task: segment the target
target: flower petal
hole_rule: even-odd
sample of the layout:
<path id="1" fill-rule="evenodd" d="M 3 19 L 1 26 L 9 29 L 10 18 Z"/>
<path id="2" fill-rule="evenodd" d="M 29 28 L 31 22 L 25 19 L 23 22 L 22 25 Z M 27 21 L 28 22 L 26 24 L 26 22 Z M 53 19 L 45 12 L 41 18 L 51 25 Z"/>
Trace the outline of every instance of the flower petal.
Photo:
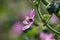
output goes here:
<path id="1" fill-rule="evenodd" d="M 51 32 L 49 35 L 50 38 L 53 38 L 53 34 Z"/>
<path id="2" fill-rule="evenodd" d="M 35 14 L 35 10 L 33 10 L 35 9 L 31 10 L 29 15 L 30 15 L 31 18 L 34 18 Z"/>
<path id="3" fill-rule="evenodd" d="M 25 20 L 24 19 L 23 24 L 30 24 Z"/>
<path id="4" fill-rule="evenodd" d="M 52 33 L 49 34 L 45 33 L 41 33 L 40 36 L 41 40 L 54 40 L 53 35 Z"/>
<path id="5" fill-rule="evenodd" d="M 18 22 L 16 23 L 12 26 L 11 32 L 10 30 L 11 36 L 11 37 L 15 38 L 20 37 L 18 36 L 22 34 L 22 29 L 23 25 L 19 22 Z"/>
<path id="6" fill-rule="evenodd" d="M 33 23 L 32 21 L 30 24 L 23 27 L 22 26 L 22 30 L 26 30 L 26 29 L 30 28 L 30 27 Z"/>
<path id="7" fill-rule="evenodd" d="M 40 38 L 45 38 L 45 34 L 44 33 L 40 33 Z"/>

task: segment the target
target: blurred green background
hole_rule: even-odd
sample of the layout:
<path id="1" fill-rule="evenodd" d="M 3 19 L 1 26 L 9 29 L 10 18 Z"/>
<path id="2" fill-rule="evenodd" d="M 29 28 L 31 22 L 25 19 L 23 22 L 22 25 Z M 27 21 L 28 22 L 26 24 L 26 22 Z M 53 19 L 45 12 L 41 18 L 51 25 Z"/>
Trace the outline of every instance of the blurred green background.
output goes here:
<path id="1" fill-rule="evenodd" d="M 21 36 L 17 37 L 19 38 L 16 38 L 12 39 L 14 38 L 9 38 L 9 31 L 14 23 L 20 21 L 22 21 L 23 20 L 25 15 L 28 15 L 31 9 L 35 8 L 32 4 L 34 3 L 32 1 L 34 0 L 0 0 L 0 40 L 40 40 L 39 35 L 39 34 L 42 30 L 47 29 L 47 31 L 54 33 L 53 32 L 47 28 L 46 27 L 45 25 L 43 28 L 43 22 L 42 22 L 38 20 L 35 19 L 40 19 L 36 16 L 38 15 L 36 13 L 34 24 L 32 28 L 28 29 L 28 31 L 24 31 Z M 43 15 L 45 18 L 46 19 L 48 19 L 51 15 L 47 12 L 46 7 L 41 1 L 40 5 L 41 7 L 41 11 Z M 50 25 L 54 27 L 53 28 L 57 30 L 58 31 L 60 31 L 60 24 L 52 23 L 49 22 Z M 55 34 L 57 35 L 53 34 L 56 36 L 54 37 L 59 37 L 59 35 Z M 38 27 L 36 24 L 37 22 L 39 25 Z M 51 2 L 51 0 L 48 1 Z"/>

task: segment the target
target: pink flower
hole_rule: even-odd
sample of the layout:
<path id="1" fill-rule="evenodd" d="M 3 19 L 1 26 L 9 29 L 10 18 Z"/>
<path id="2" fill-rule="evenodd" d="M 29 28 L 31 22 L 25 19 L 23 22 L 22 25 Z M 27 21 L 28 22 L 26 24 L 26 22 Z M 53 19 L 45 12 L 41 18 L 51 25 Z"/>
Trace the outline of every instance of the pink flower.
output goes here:
<path id="1" fill-rule="evenodd" d="M 16 22 L 12 27 L 11 32 L 12 36 L 17 37 L 23 32 L 21 31 L 23 31 L 31 27 L 34 21 L 35 12 L 34 9 L 30 11 L 29 16 L 26 16 L 24 20 L 21 22 Z"/>
<path id="2" fill-rule="evenodd" d="M 57 23 L 59 20 L 59 18 L 54 14 L 53 14 L 50 20 L 51 23 Z"/>
<path id="3" fill-rule="evenodd" d="M 33 10 L 32 9 L 30 13 L 28 17 L 27 15 L 23 21 L 23 24 L 27 26 L 22 27 L 22 30 L 26 30 L 26 29 L 30 28 L 30 27 L 33 23 L 34 22 L 34 18 L 35 14 L 34 9 Z"/>
<path id="4" fill-rule="evenodd" d="M 40 36 L 41 40 L 55 40 L 53 38 L 53 34 L 51 32 L 50 34 L 44 33 L 40 33 Z"/>

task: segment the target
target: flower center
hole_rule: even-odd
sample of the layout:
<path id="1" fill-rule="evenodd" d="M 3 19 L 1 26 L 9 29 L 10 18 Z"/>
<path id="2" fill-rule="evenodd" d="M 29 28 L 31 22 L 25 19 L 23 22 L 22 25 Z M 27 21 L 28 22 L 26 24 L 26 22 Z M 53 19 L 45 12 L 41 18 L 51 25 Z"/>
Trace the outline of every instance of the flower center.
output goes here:
<path id="1" fill-rule="evenodd" d="M 26 18 L 26 19 L 28 22 L 32 22 L 33 20 L 29 17 Z"/>

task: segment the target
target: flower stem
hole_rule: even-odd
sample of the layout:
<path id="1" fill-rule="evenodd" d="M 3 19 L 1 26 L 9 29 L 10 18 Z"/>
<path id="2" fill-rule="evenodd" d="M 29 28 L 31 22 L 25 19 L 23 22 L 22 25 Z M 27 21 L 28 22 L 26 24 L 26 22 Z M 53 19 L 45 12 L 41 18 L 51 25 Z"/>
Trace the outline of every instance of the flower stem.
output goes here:
<path id="1" fill-rule="evenodd" d="M 49 29 L 55 33 L 60 35 L 60 32 L 59 32 L 54 29 L 47 23 L 46 22 L 46 21 L 40 11 L 40 8 L 38 4 L 37 9 L 36 7 L 39 17 L 40 19 L 41 17 L 42 22 L 46 23 L 43 25 L 46 25 Z"/>
<path id="2" fill-rule="evenodd" d="M 54 29 L 48 24 L 45 25 L 50 29 L 50 30 L 59 35 L 60 35 L 60 32 L 59 32 Z"/>

